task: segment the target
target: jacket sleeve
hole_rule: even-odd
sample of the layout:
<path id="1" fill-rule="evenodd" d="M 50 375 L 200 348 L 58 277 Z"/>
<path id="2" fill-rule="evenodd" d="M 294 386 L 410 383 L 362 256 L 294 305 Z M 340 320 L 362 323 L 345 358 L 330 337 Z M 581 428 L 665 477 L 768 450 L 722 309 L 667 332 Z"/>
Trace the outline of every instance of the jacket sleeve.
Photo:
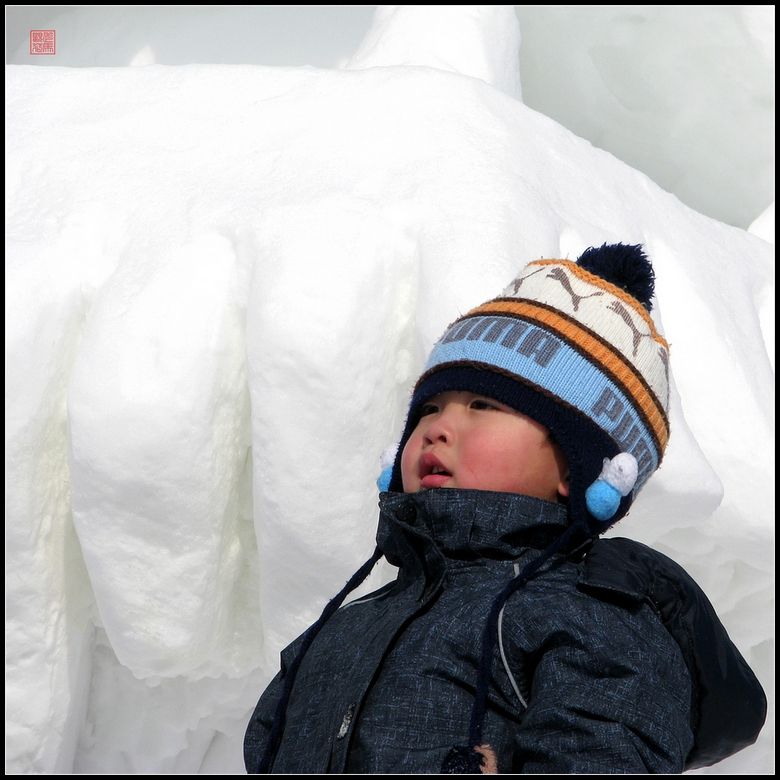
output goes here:
<path id="1" fill-rule="evenodd" d="M 283 672 L 279 671 L 262 694 L 254 710 L 247 727 L 244 739 L 244 760 L 247 773 L 253 774 L 258 772 L 260 763 L 264 753 L 276 710 L 281 694 L 283 686 Z"/>
<path id="2" fill-rule="evenodd" d="M 538 622 L 529 627 L 530 652 L 526 654 L 530 696 L 516 736 L 512 771 L 527 773 L 680 773 L 693 741 L 690 726 L 690 677 L 679 649 L 650 607 L 644 604 L 631 609 L 607 603 L 581 592 L 550 599 Z"/>

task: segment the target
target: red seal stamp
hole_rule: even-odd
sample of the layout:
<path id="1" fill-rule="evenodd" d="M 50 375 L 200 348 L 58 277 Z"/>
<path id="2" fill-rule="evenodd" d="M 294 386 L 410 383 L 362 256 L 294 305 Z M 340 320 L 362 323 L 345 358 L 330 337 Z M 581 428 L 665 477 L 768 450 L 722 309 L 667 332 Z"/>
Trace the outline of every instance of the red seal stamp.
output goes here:
<path id="1" fill-rule="evenodd" d="M 30 55 L 52 55 L 56 54 L 56 30 L 30 30 Z"/>

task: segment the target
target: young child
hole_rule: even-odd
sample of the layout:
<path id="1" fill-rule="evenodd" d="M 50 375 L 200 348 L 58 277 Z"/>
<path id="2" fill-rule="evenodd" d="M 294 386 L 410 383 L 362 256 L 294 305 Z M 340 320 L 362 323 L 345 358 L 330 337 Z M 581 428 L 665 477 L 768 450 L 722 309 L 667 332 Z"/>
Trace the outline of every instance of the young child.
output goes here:
<path id="1" fill-rule="evenodd" d="M 246 732 L 244 752 L 248 772 L 355 773 L 517 772 L 532 773 L 668 773 L 710 764 L 754 742 L 764 722 L 767 703 L 760 685 L 727 635 L 703 593 L 677 564 L 642 544 L 625 539 L 598 540 L 599 535 L 626 514 L 635 496 L 660 464 L 668 438 L 668 346 L 649 317 L 654 273 L 640 246 L 614 245 L 588 249 L 577 261 L 541 260 L 530 263 L 502 294 L 456 320 L 437 343 L 413 393 L 407 421 L 381 502 L 376 550 L 314 624 L 281 653 L 281 670 L 261 696 Z M 399 569 L 397 579 L 370 595 L 340 607 L 382 555 Z"/>

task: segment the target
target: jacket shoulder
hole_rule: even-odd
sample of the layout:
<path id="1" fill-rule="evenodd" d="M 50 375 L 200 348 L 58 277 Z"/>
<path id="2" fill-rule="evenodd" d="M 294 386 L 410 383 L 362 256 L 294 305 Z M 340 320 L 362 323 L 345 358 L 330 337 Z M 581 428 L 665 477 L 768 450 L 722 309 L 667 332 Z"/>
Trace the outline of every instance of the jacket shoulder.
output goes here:
<path id="1" fill-rule="evenodd" d="M 577 585 L 579 589 L 605 600 L 626 604 L 649 603 L 680 648 L 691 676 L 693 686 L 691 716 L 695 743 L 686 763 L 686 769 L 710 765 L 754 743 L 766 719 L 767 703 L 763 689 L 742 655 L 733 643 L 704 592 L 690 575 L 672 559 L 648 546 L 630 539 L 617 537 L 595 541 L 582 561 Z"/>

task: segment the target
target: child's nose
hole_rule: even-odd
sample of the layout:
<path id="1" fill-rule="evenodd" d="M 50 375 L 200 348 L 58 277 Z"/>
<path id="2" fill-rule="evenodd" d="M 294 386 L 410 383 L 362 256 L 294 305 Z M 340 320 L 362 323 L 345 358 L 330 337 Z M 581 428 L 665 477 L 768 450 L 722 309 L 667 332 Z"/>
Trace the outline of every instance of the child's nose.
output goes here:
<path id="1" fill-rule="evenodd" d="M 439 441 L 446 443 L 451 443 L 457 426 L 457 410 L 454 404 L 446 404 L 439 413 L 433 416 L 425 432 L 424 437 L 430 444 Z"/>

